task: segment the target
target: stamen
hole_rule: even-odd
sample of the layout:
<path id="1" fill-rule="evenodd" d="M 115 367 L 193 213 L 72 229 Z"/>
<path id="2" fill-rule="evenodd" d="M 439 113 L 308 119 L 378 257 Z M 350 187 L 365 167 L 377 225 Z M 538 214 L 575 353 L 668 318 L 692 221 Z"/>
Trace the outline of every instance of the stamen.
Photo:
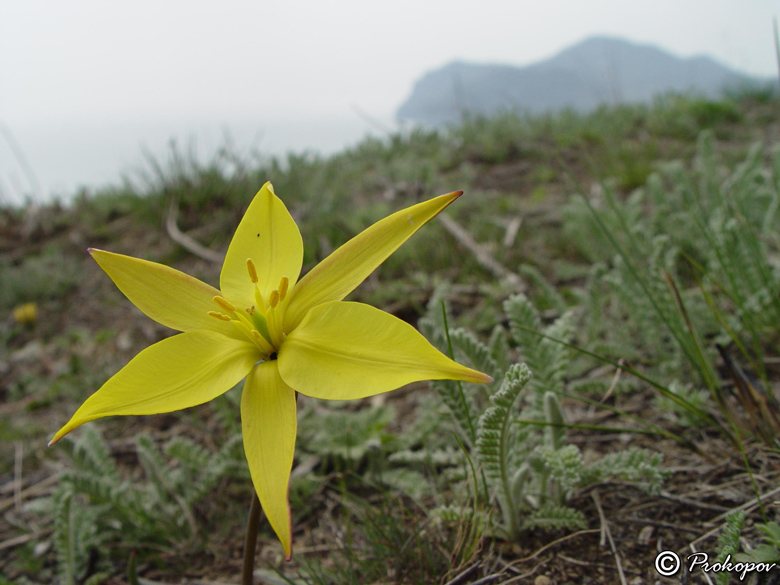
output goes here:
<path id="1" fill-rule="evenodd" d="M 236 308 L 229 302 L 221 296 L 216 296 L 212 299 L 218 306 L 226 311 L 231 312 L 235 312 Z"/>
<path id="2" fill-rule="evenodd" d="M 208 314 L 211 316 L 223 321 L 231 321 L 231 317 L 227 315 L 214 311 L 210 311 Z"/>
<path id="3" fill-rule="evenodd" d="M 257 331 L 252 329 L 243 323 L 236 320 L 231 320 L 232 324 L 255 344 L 255 345 L 263 354 L 268 355 L 274 351 L 274 349 Z"/>
<path id="4" fill-rule="evenodd" d="M 258 287 L 256 285 L 254 291 L 254 296 L 256 303 L 257 307 L 264 311 L 268 307 L 260 292 Z"/>
<path id="5" fill-rule="evenodd" d="M 256 309 L 252 315 L 251 314 L 252 319 L 251 319 L 254 326 L 253 329 L 257 330 L 270 344 L 271 342 L 271 335 L 270 335 L 266 318 L 262 311 Z"/>
<path id="6" fill-rule="evenodd" d="M 270 293 L 269 300 L 269 304 L 272 309 L 275 309 L 279 302 L 280 298 L 280 294 L 278 290 L 274 290 Z"/>
<path id="7" fill-rule="evenodd" d="M 271 308 L 267 311 L 266 316 L 270 338 L 273 345 L 277 348 L 281 347 L 284 337 L 282 329 L 281 317 L 280 312 L 276 304 L 273 304 Z M 271 295 L 271 301 L 276 298 L 278 303 L 278 296 L 274 295 L 277 291 L 273 291 Z"/>
<path id="8" fill-rule="evenodd" d="M 274 352 L 274 347 L 270 346 L 268 342 L 258 331 L 253 329 L 251 330 L 251 334 L 256 343 L 267 356 Z"/>
<path id="9" fill-rule="evenodd" d="M 240 312 L 236 312 L 235 315 L 236 319 L 240 322 L 249 330 L 250 330 L 254 329 L 253 324 L 249 319 L 249 318 Z"/>
<path id="10" fill-rule="evenodd" d="M 289 280 L 285 275 L 281 279 L 278 291 L 279 291 L 279 301 L 283 301 L 285 297 L 288 290 L 289 284 Z"/>
<path id="11" fill-rule="evenodd" d="M 247 258 L 246 263 L 250 279 L 252 283 L 258 283 L 258 277 L 255 264 L 251 258 Z"/>

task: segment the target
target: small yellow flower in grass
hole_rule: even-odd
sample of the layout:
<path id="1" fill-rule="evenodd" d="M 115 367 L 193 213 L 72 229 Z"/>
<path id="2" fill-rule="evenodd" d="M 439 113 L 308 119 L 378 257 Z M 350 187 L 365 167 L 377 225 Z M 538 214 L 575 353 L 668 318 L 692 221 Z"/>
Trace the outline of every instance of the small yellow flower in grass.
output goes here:
<path id="1" fill-rule="evenodd" d="M 25 303 L 13 309 L 12 313 L 16 322 L 21 325 L 33 325 L 37 319 L 37 307 L 36 303 Z"/>
<path id="2" fill-rule="evenodd" d="M 316 398 L 336 400 L 358 399 L 395 389 L 411 382 L 429 379 L 452 379 L 480 383 L 493 381 L 486 375 L 458 364 L 435 349 L 410 325 L 369 305 L 341 301 L 410 236 L 462 194 L 449 193 L 390 215 L 354 237 L 299 280 L 303 256 L 302 240 L 297 225 L 268 182 L 251 203 L 230 244 L 220 276 L 221 291 L 179 271 L 156 263 L 91 248 L 91 255 L 132 303 L 152 319 L 181 333 L 143 350 L 87 400 L 54 436 L 51 445 L 80 425 L 104 416 L 164 413 L 204 403 L 222 394 L 246 377 L 241 402 L 243 441 L 250 472 L 259 500 L 289 559 L 293 552 L 288 490 L 296 435 L 296 392 Z"/>

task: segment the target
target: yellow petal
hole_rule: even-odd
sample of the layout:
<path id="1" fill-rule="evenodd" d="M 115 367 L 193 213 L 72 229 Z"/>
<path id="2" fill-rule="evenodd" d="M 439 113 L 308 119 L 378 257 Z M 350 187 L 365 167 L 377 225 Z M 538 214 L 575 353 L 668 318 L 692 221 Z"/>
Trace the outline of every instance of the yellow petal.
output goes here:
<path id="1" fill-rule="evenodd" d="M 292 331 L 302 320 L 308 310 L 319 304 L 343 299 L 377 268 L 387 258 L 423 225 L 443 210 L 463 192 L 458 191 L 440 196 L 397 212 L 371 226 L 340 247 L 303 277 L 294 289 L 285 313 L 285 332 Z"/>
<path id="2" fill-rule="evenodd" d="M 288 498 L 289 481 L 293 462 L 297 425 L 295 392 L 279 376 L 276 360 L 260 363 L 252 370 L 245 381 L 241 404 L 241 413 L 244 447 L 253 483 L 266 516 L 282 544 L 286 559 L 290 559 L 292 552 L 291 516 Z"/>
<path id="3" fill-rule="evenodd" d="M 220 286 L 224 297 L 242 309 L 254 305 L 254 287 L 247 268 L 247 258 L 253 261 L 258 281 L 257 285 L 264 298 L 268 298 L 272 290 L 277 288 L 282 277 L 287 277 L 291 285 L 295 283 L 300 273 L 303 257 L 303 245 L 300 233 L 293 219 L 283 203 L 274 193 L 270 183 L 266 183 L 250 204 L 234 235 L 227 252 L 220 278 Z"/>
<path id="4" fill-rule="evenodd" d="M 159 323 L 179 331 L 206 329 L 219 332 L 236 337 L 229 324 L 216 319 L 208 314 L 218 308 L 212 299 L 220 294 L 218 290 L 207 284 L 182 272 L 158 263 L 96 249 L 90 249 L 89 252 L 99 265 L 109 276 L 124 295 L 145 314 Z"/>
<path id="5" fill-rule="evenodd" d="M 335 301 L 319 305 L 309 311 L 300 326 L 291 332 L 284 342 L 278 356 L 279 370 L 284 381 L 300 393 L 317 398 L 340 400 L 356 399 L 391 390 L 414 381 L 438 379 L 451 379 L 482 383 L 493 381 L 490 376 L 457 364 L 436 349 L 410 325 L 391 315 L 365 304 Z"/>
<path id="6" fill-rule="evenodd" d="M 209 401 L 236 385 L 249 371 L 258 358 L 259 352 L 251 343 L 232 339 L 215 332 L 202 330 L 179 334 L 161 341 L 142 351 L 84 402 L 68 423 L 57 432 L 50 443 L 54 443 L 76 427 L 98 418 L 115 415 L 140 415 L 169 412 L 186 408 Z"/>

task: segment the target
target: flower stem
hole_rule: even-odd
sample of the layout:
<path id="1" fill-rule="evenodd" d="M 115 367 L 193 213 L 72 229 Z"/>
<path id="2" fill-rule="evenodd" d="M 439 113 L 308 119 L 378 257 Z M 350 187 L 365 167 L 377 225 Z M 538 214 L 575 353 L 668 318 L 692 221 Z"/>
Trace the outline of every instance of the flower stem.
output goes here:
<path id="1" fill-rule="evenodd" d="M 253 585 L 253 577 L 257 536 L 260 518 L 261 506 L 256 492 L 254 489 L 249 514 L 246 532 L 243 563 L 242 578 L 241 585 Z"/>

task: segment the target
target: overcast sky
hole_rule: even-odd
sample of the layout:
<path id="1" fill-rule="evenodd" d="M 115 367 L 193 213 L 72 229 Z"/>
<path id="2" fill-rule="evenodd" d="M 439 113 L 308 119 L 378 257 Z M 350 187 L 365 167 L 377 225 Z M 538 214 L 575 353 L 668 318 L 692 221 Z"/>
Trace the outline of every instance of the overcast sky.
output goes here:
<path id="1" fill-rule="evenodd" d="M 215 0 L 0 0 L 0 122 L 11 128 L 35 161 L 42 142 L 55 151 L 73 127 L 139 120 L 182 119 L 296 119 L 303 124 L 331 117 L 356 117 L 355 107 L 381 119 L 389 119 L 422 74 L 455 59 L 523 65 L 537 61 L 589 36 L 604 34 L 659 46 L 681 56 L 707 54 L 743 72 L 764 75 L 777 74 L 771 18 L 780 12 L 780 0 L 604 0 L 594 1 L 576 0 L 395 0 L 391 3 L 368 0 L 263 1 Z M 60 138 L 44 138 L 45 130 L 60 128 Z M 138 153 L 138 136 L 131 147 Z"/>
<path id="2" fill-rule="evenodd" d="M 390 3 L 367 0 L 316 1 L 92 0 L 74 1 L 0 0 L 0 119 L 9 122 L 138 113 L 213 114 L 227 111 L 317 115 L 348 110 L 353 104 L 378 115 L 390 114 L 410 92 L 413 82 L 423 73 L 454 59 L 526 64 L 547 56 L 592 34 L 607 34 L 658 45 L 682 56 L 709 54 L 730 65 L 748 72 L 770 75 L 776 71 L 771 19 L 778 11 L 780 2 L 766 0 L 716 1 L 557 0 L 528 2 L 513 0 L 396 0 Z"/>

